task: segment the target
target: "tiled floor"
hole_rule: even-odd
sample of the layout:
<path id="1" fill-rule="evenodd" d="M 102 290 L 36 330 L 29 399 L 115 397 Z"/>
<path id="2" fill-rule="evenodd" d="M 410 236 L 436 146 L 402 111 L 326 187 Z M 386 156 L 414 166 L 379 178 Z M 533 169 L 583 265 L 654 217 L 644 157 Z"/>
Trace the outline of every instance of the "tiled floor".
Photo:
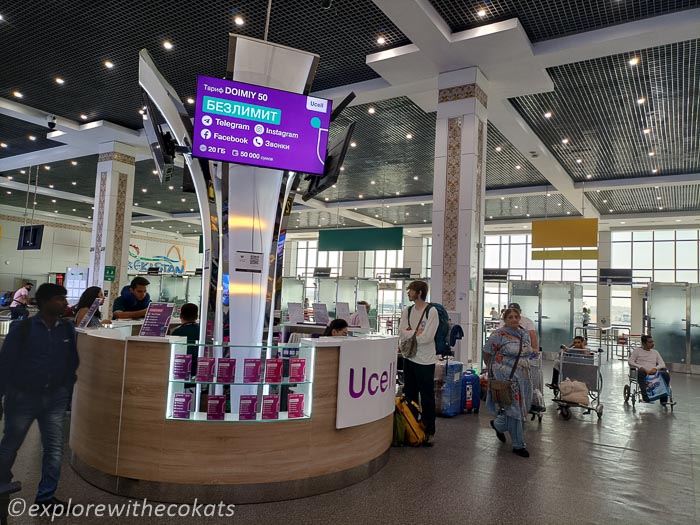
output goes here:
<path id="1" fill-rule="evenodd" d="M 382 524 L 405 523 L 535 523 L 539 524 L 598 523 L 673 523 L 692 524 L 700 521 L 700 377 L 674 374 L 672 378 L 677 405 L 674 413 L 662 410 L 658 404 L 633 407 L 622 404 L 622 390 L 626 380 L 626 363 L 612 360 L 604 366 L 605 388 L 603 398 L 605 409 L 602 420 L 575 409 L 572 419 L 566 422 L 557 415 L 554 404 L 549 401 L 543 423 L 527 422 L 526 441 L 532 456 L 527 460 L 513 455 L 509 444 L 502 445 L 489 427 L 489 413 L 438 420 L 437 442 L 433 449 L 392 449 L 389 465 L 369 480 L 340 491 L 294 501 L 236 507 L 234 518 L 166 519 L 75 519 L 63 523 L 127 524 L 132 523 L 242 523 L 259 524 L 292 523 L 343 523 Z M 127 501 L 89 486 L 66 465 L 58 496 L 83 503 L 101 503 Z M 25 483 L 24 496 L 31 499 L 40 470 L 38 434 L 34 428 L 19 457 L 14 474 Z M 13 519 L 11 523 L 40 523 L 37 519 Z M 547 379 L 551 367 L 545 364 Z"/>

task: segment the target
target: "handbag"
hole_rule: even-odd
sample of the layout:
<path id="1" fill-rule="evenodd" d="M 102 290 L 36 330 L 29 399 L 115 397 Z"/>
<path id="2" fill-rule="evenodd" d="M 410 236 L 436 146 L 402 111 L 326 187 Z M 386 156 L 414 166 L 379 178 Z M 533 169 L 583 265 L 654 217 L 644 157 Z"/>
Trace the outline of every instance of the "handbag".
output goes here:
<path id="1" fill-rule="evenodd" d="M 512 380 L 520 358 L 523 348 L 522 336 L 520 339 L 519 353 L 514 364 L 508 380 L 498 380 L 494 379 L 493 369 L 493 357 L 489 364 L 489 388 L 492 400 L 503 408 L 508 408 L 512 406 Z"/>
<path id="2" fill-rule="evenodd" d="M 414 332 L 410 338 L 404 340 L 399 343 L 399 349 L 403 357 L 409 359 L 414 357 L 417 353 L 417 344 L 416 333 Z M 426 312 L 428 308 L 426 307 L 422 313 L 418 323 L 419 327 Z M 410 322 L 410 316 L 407 312 L 408 325 L 408 329 L 412 329 Z"/>

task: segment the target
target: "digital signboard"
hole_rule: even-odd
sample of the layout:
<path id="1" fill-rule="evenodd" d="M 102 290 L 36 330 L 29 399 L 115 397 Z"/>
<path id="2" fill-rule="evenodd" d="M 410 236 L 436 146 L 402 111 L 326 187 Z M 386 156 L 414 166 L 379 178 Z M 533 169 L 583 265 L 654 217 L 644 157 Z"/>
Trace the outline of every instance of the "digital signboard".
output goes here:
<path id="1" fill-rule="evenodd" d="M 263 87 L 204 76 L 198 76 L 194 129 L 193 155 L 207 159 L 323 175 L 331 112 L 331 101 Z"/>

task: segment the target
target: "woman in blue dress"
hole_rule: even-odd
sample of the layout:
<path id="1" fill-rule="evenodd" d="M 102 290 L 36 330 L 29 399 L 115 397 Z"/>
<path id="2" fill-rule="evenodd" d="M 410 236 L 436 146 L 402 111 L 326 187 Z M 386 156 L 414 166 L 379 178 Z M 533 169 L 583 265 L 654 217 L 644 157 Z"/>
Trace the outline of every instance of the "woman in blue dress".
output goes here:
<path id="1" fill-rule="evenodd" d="M 485 362 L 489 371 L 489 387 L 487 393 L 487 408 L 498 417 L 490 423 L 500 441 L 505 442 L 505 431 L 510 434 L 513 446 L 513 452 L 522 457 L 529 457 L 529 453 L 526 448 L 523 432 L 525 419 L 530 409 L 532 397 L 532 387 L 529 376 L 529 363 L 528 356 L 532 351 L 528 332 L 520 327 L 520 314 L 516 309 L 507 308 L 503 315 L 505 326 L 498 329 L 492 333 L 485 346 L 484 353 Z M 515 366 L 511 388 L 512 405 L 508 406 L 501 406 L 492 399 L 490 386 L 491 378 L 502 381 L 508 381 Z"/>

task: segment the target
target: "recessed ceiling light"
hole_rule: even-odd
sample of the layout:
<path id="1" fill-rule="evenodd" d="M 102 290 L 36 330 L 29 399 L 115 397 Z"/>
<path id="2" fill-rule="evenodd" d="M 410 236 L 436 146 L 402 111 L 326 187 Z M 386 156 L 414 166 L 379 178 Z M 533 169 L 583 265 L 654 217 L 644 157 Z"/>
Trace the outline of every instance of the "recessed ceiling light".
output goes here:
<path id="1" fill-rule="evenodd" d="M 515 204 L 514 209 L 519 209 L 519 207 L 520 206 L 516 205 Z"/>
<path id="2" fill-rule="evenodd" d="M 148 192 L 147 191 L 147 188 L 142 188 L 141 192 L 142 191 L 144 193 Z"/>
<path id="3" fill-rule="evenodd" d="M 632 57 L 628 62 L 630 66 L 636 66 L 639 62 L 639 58 L 637 57 Z"/>
<path id="4" fill-rule="evenodd" d="M 406 134 L 406 139 L 410 139 L 409 140 L 413 138 L 413 135 L 411 133 L 407 133 L 409 134 Z"/>
<path id="5" fill-rule="evenodd" d="M 526 217 L 530 217 L 530 213 L 528 213 L 527 212 Z"/>
<path id="6" fill-rule="evenodd" d="M 643 131 L 644 134 L 649 134 L 651 131 L 651 129 L 649 128 L 645 128 Z"/>
<path id="7" fill-rule="evenodd" d="M 5 192 L 9 195 L 10 195 L 13 193 L 10 191 Z"/>
<path id="8" fill-rule="evenodd" d="M 681 219 L 676 219 L 675 222 L 681 222 Z"/>
<path id="9" fill-rule="evenodd" d="M 421 206 L 425 206 L 425 203 L 423 202 L 420 203 Z"/>
<path id="10" fill-rule="evenodd" d="M 152 173 L 155 175 L 159 174 L 158 173 L 158 171 L 156 170 L 152 170 Z"/>
<path id="11" fill-rule="evenodd" d="M 14 91 L 13 94 L 14 97 L 19 98 L 23 98 L 24 95 L 20 92 L 18 91 Z"/>
<path id="12" fill-rule="evenodd" d="M 568 138 L 563 138 L 561 142 L 564 144 L 568 144 L 569 140 Z"/>
<path id="13" fill-rule="evenodd" d="M 427 219 L 424 219 L 423 222 L 426 223 L 427 223 Z"/>
<path id="14" fill-rule="evenodd" d="M 562 206 L 562 203 L 557 203 L 557 206 Z"/>
<path id="15" fill-rule="evenodd" d="M 552 117 L 553 113 L 552 115 L 552 112 L 547 111 L 549 112 L 544 113 L 544 117 L 548 119 Z"/>
<path id="16" fill-rule="evenodd" d="M 576 159 L 576 163 L 580 164 L 582 163 L 582 159 Z"/>
<path id="17" fill-rule="evenodd" d="M 73 181 L 70 183 L 74 186 L 78 185 L 77 184 L 77 182 L 75 181 Z"/>
<path id="18" fill-rule="evenodd" d="M 627 223 L 625 221 L 621 221 L 621 222 L 619 223 L 623 225 Z"/>
<path id="19" fill-rule="evenodd" d="M 608 201 L 604 199 L 603 202 L 603 203 L 607 203 Z"/>
<path id="20" fill-rule="evenodd" d="M 480 17 L 482 17 L 486 16 L 486 11 L 484 9 L 480 9 L 477 11 L 477 15 Z"/>
<path id="21" fill-rule="evenodd" d="M 521 169 L 521 165 L 516 165 L 515 168 L 516 170 L 520 170 Z"/>
<path id="22" fill-rule="evenodd" d="M 136 202 L 134 202 L 134 206 L 138 206 L 140 205 Z"/>
<path id="23" fill-rule="evenodd" d="M 73 212 L 76 212 L 76 209 L 72 209 Z"/>
<path id="24" fill-rule="evenodd" d="M 55 80 L 56 83 L 60 85 L 63 85 L 65 82 L 62 78 L 58 77 L 56 77 Z"/>
<path id="25" fill-rule="evenodd" d="M 612 213 L 613 211 L 613 209 L 609 209 L 609 212 Z"/>
<path id="26" fill-rule="evenodd" d="M 181 198 L 181 202 L 184 202 L 182 203 L 186 202 L 186 198 Z"/>
<path id="27" fill-rule="evenodd" d="M 166 50 L 170 50 L 174 47 L 172 43 L 166 40 L 166 41 L 163 42 L 163 46 Z"/>
<path id="28" fill-rule="evenodd" d="M 58 210 L 54 210 L 54 213 L 58 213 Z"/>
<path id="29" fill-rule="evenodd" d="M 496 152 L 500 152 L 502 151 L 502 147 L 501 146 L 497 146 L 496 148 L 495 146 L 495 150 Z"/>
<path id="30" fill-rule="evenodd" d="M 170 190 L 174 190 L 174 186 L 170 185 L 172 186 L 168 186 L 169 191 Z"/>
<path id="31" fill-rule="evenodd" d="M 194 104 L 195 102 L 195 100 L 193 98 L 189 97 L 187 99 L 187 103 L 190 104 Z"/>
<path id="32" fill-rule="evenodd" d="M 649 152 L 648 154 L 650 157 L 655 155 L 655 152 L 651 151 L 653 152 Z"/>
<path id="33" fill-rule="evenodd" d="M 77 166 L 78 162 L 77 164 L 77 161 L 73 160 L 72 162 L 71 160 L 71 165 L 76 166 Z"/>
<path id="34" fill-rule="evenodd" d="M 52 184 L 50 184 L 49 187 L 50 189 L 54 189 L 54 185 Z"/>
<path id="35" fill-rule="evenodd" d="M 655 174 L 658 172 L 658 169 L 654 168 L 653 170 L 652 168 L 652 173 Z"/>
<path id="36" fill-rule="evenodd" d="M 194 212 L 194 208 L 193 210 L 192 208 L 188 211 L 193 212 Z"/>
<path id="37" fill-rule="evenodd" d="M 413 179 L 414 181 L 418 181 L 419 179 L 419 177 L 418 176 L 414 176 Z"/>
<path id="38" fill-rule="evenodd" d="M 379 215 L 375 214 L 375 218 L 379 218 Z"/>
<path id="39" fill-rule="evenodd" d="M 637 103 L 641 105 L 642 103 L 643 105 L 646 101 L 646 99 L 645 97 L 641 97 L 637 99 Z"/>
<path id="40" fill-rule="evenodd" d="M 596 193 L 600 193 L 602 191 L 598 189 L 597 191 L 596 189 Z"/>
<path id="41" fill-rule="evenodd" d="M 158 204 L 161 204 L 161 201 L 159 200 L 155 202 Z"/>
<path id="42" fill-rule="evenodd" d="M 56 203 L 57 202 L 56 199 L 52 199 L 51 201 L 52 203 Z"/>
<path id="43" fill-rule="evenodd" d="M 663 206 L 658 206 L 660 207 L 657 209 L 662 210 L 664 209 Z"/>
<path id="44" fill-rule="evenodd" d="M 109 69 L 111 69 L 115 66 L 114 65 L 111 61 L 108 60 L 104 62 L 105 67 Z"/>
<path id="45" fill-rule="evenodd" d="M 377 44 L 382 45 L 383 45 L 386 43 L 386 39 L 382 36 L 379 36 L 376 40 Z"/>
<path id="46" fill-rule="evenodd" d="M 49 170 L 52 168 L 48 165 L 45 165 L 44 168 L 45 170 Z"/>
<path id="47" fill-rule="evenodd" d="M 364 195 L 360 194 L 359 193 L 358 198 L 362 199 L 364 197 L 362 196 Z"/>
<path id="48" fill-rule="evenodd" d="M 400 192 L 398 190 L 395 194 L 398 196 L 399 194 L 400 196 Z"/>
<path id="49" fill-rule="evenodd" d="M 373 179 L 371 182 L 371 185 L 375 185 L 376 183 Z"/>
<path id="50" fill-rule="evenodd" d="M 368 109 L 368 113 L 370 114 L 374 114 L 376 111 L 374 107 L 369 107 Z"/>
<path id="51" fill-rule="evenodd" d="M 324 198 L 325 201 L 329 201 L 329 198 L 327 197 Z"/>
<path id="52" fill-rule="evenodd" d="M 6 143 L 2 142 L 1 144 L 0 142 L 0 147 L 2 148 L 6 148 L 9 146 Z"/>
<path id="53" fill-rule="evenodd" d="M 245 23 L 244 19 L 240 16 L 236 16 L 234 19 L 234 23 L 238 26 L 243 26 Z"/>
<path id="54" fill-rule="evenodd" d="M 354 148 L 357 146 L 356 142 L 351 142 L 350 146 Z"/>
<path id="55" fill-rule="evenodd" d="M 551 193 L 547 193 L 546 196 L 549 197 L 551 196 Z"/>
<path id="56" fill-rule="evenodd" d="M 567 211 L 566 214 L 569 215 L 572 213 L 569 211 Z"/>
<path id="57" fill-rule="evenodd" d="M 80 117 L 82 120 L 87 120 L 88 118 L 88 116 L 84 114 L 81 114 Z"/>
<path id="58" fill-rule="evenodd" d="M 658 189 L 660 187 L 658 186 L 654 186 L 655 189 Z"/>
<path id="59" fill-rule="evenodd" d="M 589 173 L 586 177 L 587 179 L 591 179 L 592 177 L 591 173 L 590 175 Z"/>
<path id="60" fill-rule="evenodd" d="M 36 141 L 36 137 L 32 135 L 29 135 L 28 138 L 31 141 Z"/>
<path id="61" fill-rule="evenodd" d="M 501 201 L 505 200 L 505 197 L 500 197 L 500 200 L 503 200 Z"/>
<path id="62" fill-rule="evenodd" d="M 661 196 L 657 196 L 656 198 L 657 200 L 661 200 L 662 197 Z"/>
<path id="63" fill-rule="evenodd" d="M 523 229 L 527 229 L 527 225 L 523 225 Z"/>

